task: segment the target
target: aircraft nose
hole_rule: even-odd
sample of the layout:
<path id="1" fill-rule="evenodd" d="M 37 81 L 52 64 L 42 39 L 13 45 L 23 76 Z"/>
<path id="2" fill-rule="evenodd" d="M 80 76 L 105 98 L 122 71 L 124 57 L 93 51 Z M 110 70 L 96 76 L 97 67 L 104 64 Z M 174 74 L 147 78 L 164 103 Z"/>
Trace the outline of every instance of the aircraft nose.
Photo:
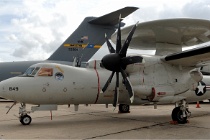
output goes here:
<path id="1" fill-rule="evenodd" d="M 22 101 L 21 99 L 25 97 L 21 95 L 20 88 L 21 83 L 23 79 L 21 78 L 23 77 L 14 77 L 9 79 L 8 79 L 0 82 L 0 97 L 15 101 Z"/>
<path id="2" fill-rule="evenodd" d="M 3 98 L 13 100 L 15 100 L 16 96 L 15 92 L 13 92 L 18 90 L 13 85 L 18 82 L 15 78 L 11 78 L 0 82 L 0 97 Z"/>
<path id="3" fill-rule="evenodd" d="M 7 98 L 5 97 L 6 95 L 6 91 L 4 86 L 4 82 L 2 80 L 0 83 L 0 98 Z"/>

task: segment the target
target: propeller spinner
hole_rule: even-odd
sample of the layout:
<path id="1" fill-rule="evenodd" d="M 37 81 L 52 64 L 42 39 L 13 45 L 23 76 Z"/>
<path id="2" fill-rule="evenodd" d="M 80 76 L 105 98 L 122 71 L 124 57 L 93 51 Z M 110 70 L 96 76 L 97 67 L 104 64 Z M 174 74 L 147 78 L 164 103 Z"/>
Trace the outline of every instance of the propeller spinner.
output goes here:
<path id="1" fill-rule="evenodd" d="M 131 83 L 128 77 L 128 76 L 124 70 L 125 70 L 127 65 L 130 64 L 134 63 L 137 61 L 139 61 L 137 57 L 126 57 L 127 50 L 133 35 L 136 28 L 137 24 L 134 25 L 128 36 L 123 45 L 122 47 L 121 44 L 121 32 L 120 25 L 121 23 L 119 19 L 119 24 L 117 33 L 116 50 L 113 47 L 109 41 L 106 35 L 105 36 L 106 41 L 110 54 L 105 55 L 102 59 L 101 62 L 102 66 L 108 70 L 112 71 L 111 75 L 110 76 L 102 89 L 102 92 L 105 92 L 111 82 L 114 75 L 116 72 L 116 82 L 114 98 L 113 106 L 116 107 L 117 103 L 118 105 L 119 89 L 119 74 L 120 72 L 122 76 L 124 81 L 123 82 L 126 87 L 127 90 L 130 98 L 131 103 L 133 102 L 134 98 L 134 94 Z"/>

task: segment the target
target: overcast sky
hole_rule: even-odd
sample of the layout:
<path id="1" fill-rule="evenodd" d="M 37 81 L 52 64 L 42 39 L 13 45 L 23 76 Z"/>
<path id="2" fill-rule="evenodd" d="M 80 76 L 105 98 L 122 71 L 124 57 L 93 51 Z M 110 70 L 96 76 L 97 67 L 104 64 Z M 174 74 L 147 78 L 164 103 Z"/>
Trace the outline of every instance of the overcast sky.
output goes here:
<path id="1" fill-rule="evenodd" d="M 141 8 L 135 12 L 124 20 L 127 26 L 135 23 L 138 21 L 142 22 L 159 19 L 182 17 L 198 18 L 210 20 L 210 0 L 0 0 L 0 62 L 12 61 L 33 60 L 43 60 L 48 58 L 60 45 L 77 27 L 85 16 L 100 16 L 119 9 L 128 6 L 135 6 Z"/>

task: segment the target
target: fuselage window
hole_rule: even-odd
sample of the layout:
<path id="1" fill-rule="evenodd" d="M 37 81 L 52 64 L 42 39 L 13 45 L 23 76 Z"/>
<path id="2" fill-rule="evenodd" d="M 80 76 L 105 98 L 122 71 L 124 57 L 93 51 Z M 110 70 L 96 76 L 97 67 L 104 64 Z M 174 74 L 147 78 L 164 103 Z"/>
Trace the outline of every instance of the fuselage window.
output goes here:
<path id="1" fill-rule="evenodd" d="M 64 77 L 63 73 L 59 72 L 58 71 L 55 75 L 55 79 L 57 80 L 61 80 L 60 81 L 64 79 Z"/>
<path id="2" fill-rule="evenodd" d="M 53 69 L 51 68 L 41 68 L 39 72 L 38 71 L 38 76 L 52 76 L 53 74 Z"/>

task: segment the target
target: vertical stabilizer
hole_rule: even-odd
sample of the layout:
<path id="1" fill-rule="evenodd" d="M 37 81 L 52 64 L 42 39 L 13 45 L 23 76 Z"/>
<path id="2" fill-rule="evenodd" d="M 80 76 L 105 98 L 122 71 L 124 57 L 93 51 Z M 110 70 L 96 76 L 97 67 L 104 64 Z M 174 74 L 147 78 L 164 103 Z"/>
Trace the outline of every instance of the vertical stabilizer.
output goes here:
<path id="1" fill-rule="evenodd" d="M 108 14 L 100 17 L 86 17 L 83 21 L 78 27 L 65 41 L 47 60 L 62 61 L 74 62 L 75 58 L 79 58 L 81 62 L 87 62 L 98 50 L 103 45 L 105 41 L 105 36 L 104 38 L 105 33 L 107 34 L 108 38 L 115 32 L 116 28 L 116 26 L 115 25 L 119 22 L 116 22 L 120 14 L 123 14 L 122 18 L 123 18 L 135 11 L 138 8 L 132 7 L 126 7 Z"/>

